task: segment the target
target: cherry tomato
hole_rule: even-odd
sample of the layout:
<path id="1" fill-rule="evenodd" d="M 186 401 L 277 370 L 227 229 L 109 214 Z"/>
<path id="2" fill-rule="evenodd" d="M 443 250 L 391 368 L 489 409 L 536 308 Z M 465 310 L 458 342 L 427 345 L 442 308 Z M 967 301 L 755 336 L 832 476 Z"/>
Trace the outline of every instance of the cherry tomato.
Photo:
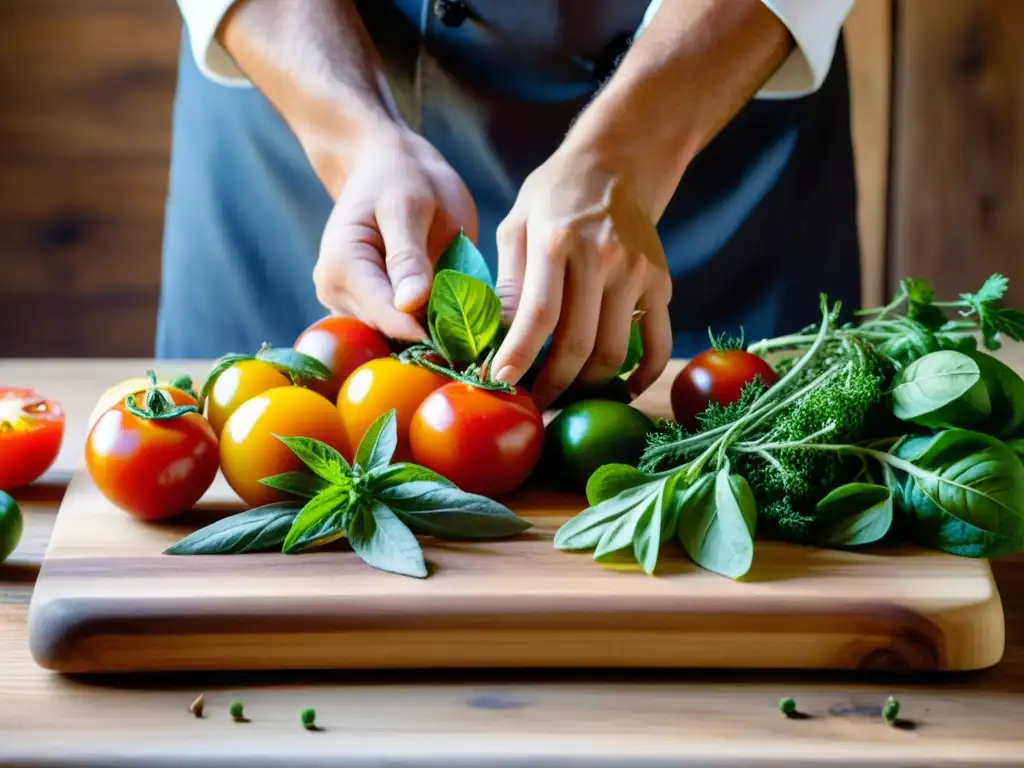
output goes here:
<path id="1" fill-rule="evenodd" d="M 445 477 L 467 492 L 493 496 L 509 492 L 523 483 L 535 467 L 542 453 L 544 428 L 542 415 L 526 391 L 518 387 L 516 394 L 489 391 L 460 382 L 451 382 L 430 394 L 415 412 L 410 427 L 410 439 L 413 461 Z"/>
<path id="2" fill-rule="evenodd" d="M 284 386 L 268 390 L 246 401 L 227 419 L 220 437 L 220 459 L 221 469 L 227 482 L 243 501 L 254 507 L 286 499 L 285 495 L 260 483 L 262 478 L 290 471 L 308 471 L 298 457 L 278 437 L 304 437 L 318 440 L 331 446 L 344 455 L 348 455 L 348 444 L 338 411 L 330 401 L 312 390 L 296 386 Z"/>
<path id="3" fill-rule="evenodd" d="M 270 389 L 291 385 L 290 379 L 273 366 L 259 360 L 246 360 L 234 364 L 217 375 L 209 392 L 206 405 L 206 415 L 216 434 L 220 436 L 226 421 L 235 410 L 251 398 Z"/>
<path id="4" fill-rule="evenodd" d="M 743 386 L 759 375 L 766 386 L 771 386 L 779 380 L 777 374 L 764 359 L 740 349 L 728 349 L 724 350 L 708 349 L 695 356 L 677 375 L 671 387 L 671 403 L 675 420 L 687 429 L 694 430 L 700 425 L 696 418 L 712 401 L 723 406 L 738 401 Z"/>
<path id="5" fill-rule="evenodd" d="M 160 520 L 188 511 L 199 501 L 212 484 L 218 470 L 218 451 L 217 438 L 207 420 L 195 411 L 181 413 L 170 418 L 149 418 L 133 413 L 122 400 L 99 417 L 88 433 L 85 450 L 86 465 L 95 485 L 108 500 L 132 516 L 144 520 Z M 131 394 L 133 404 L 145 413 L 154 414 L 157 391 L 164 393 L 175 406 L 197 406 L 197 400 L 190 394 L 169 385 Z M 160 409 L 173 407 L 163 404 Z"/>
<path id="6" fill-rule="evenodd" d="M 0 490 L 7 490 L 30 484 L 40 477 L 53 463 L 59 451 L 63 437 L 66 416 L 58 403 L 42 398 L 33 389 L 19 388 L 0 388 Z"/>
<path id="7" fill-rule="evenodd" d="M 294 350 L 310 356 L 320 361 L 332 371 L 332 377 L 328 380 L 304 379 L 301 384 L 321 394 L 333 402 L 337 399 L 338 393 L 343 383 L 356 368 L 368 361 L 389 356 L 390 348 L 386 338 L 371 327 L 354 318 L 335 316 L 329 316 L 316 321 L 300 334 L 293 346 Z"/>
<path id="8" fill-rule="evenodd" d="M 353 453 L 367 430 L 377 418 L 393 408 L 396 412 L 396 424 L 398 436 L 398 446 L 393 461 L 399 462 L 412 460 L 409 445 L 409 425 L 417 408 L 431 392 L 447 384 L 452 380 L 415 364 L 402 362 L 392 356 L 367 362 L 354 371 L 343 384 L 338 399 L 338 407 Z"/>

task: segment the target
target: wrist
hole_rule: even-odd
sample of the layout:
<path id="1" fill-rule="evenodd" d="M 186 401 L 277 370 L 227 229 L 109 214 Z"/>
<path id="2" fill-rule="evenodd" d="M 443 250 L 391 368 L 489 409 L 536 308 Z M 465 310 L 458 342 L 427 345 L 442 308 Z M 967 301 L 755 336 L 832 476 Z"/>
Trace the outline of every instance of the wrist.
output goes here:
<path id="1" fill-rule="evenodd" d="M 313 169 L 333 200 L 337 199 L 348 177 L 359 160 L 375 152 L 371 147 L 383 144 L 399 144 L 407 128 L 382 110 L 364 109 L 347 109 L 344 114 L 325 114 L 314 120 L 309 120 L 305 126 L 293 129 L 308 158 Z"/>

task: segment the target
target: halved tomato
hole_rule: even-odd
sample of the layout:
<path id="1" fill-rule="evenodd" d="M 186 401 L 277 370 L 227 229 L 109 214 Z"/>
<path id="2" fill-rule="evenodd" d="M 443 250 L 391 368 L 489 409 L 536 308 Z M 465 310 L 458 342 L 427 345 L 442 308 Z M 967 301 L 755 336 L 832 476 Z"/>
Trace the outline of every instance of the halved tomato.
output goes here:
<path id="1" fill-rule="evenodd" d="M 39 478 L 53 463 L 61 447 L 65 423 L 65 414 L 58 402 L 45 398 L 29 388 L 0 388 L 0 490 L 8 490 L 30 484 Z"/>

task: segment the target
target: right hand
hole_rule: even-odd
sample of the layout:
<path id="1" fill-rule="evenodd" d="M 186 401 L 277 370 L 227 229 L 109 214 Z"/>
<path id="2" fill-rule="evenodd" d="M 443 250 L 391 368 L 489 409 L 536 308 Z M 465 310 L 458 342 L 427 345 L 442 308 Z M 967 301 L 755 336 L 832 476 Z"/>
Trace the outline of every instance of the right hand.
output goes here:
<path id="1" fill-rule="evenodd" d="M 392 339 L 411 342 L 426 339 L 426 333 L 417 316 L 429 297 L 435 262 L 460 229 L 475 243 L 478 225 L 476 207 L 464 183 L 436 149 L 422 137 L 405 128 L 396 126 L 394 130 L 381 131 L 348 152 L 353 159 L 343 186 L 325 228 L 313 277 L 318 300 L 328 309 L 336 313 L 354 316 Z"/>

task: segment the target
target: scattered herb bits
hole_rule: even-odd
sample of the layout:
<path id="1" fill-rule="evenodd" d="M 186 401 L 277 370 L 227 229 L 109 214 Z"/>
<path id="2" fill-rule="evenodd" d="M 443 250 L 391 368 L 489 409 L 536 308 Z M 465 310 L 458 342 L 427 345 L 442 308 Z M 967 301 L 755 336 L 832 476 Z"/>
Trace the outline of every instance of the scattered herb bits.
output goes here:
<path id="1" fill-rule="evenodd" d="M 237 700 L 235 700 L 229 703 L 229 713 L 232 719 L 236 722 L 245 722 L 244 709 L 242 702 Z"/>
<path id="2" fill-rule="evenodd" d="M 883 719 L 887 724 L 891 725 L 895 724 L 898 718 L 900 707 L 898 699 L 894 696 L 889 696 L 882 708 L 881 713 Z"/>
<path id="3" fill-rule="evenodd" d="M 780 712 L 787 718 L 794 718 L 798 713 L 797 706 L 795 700 L 790 697 L 783 697 L 779 702 L 778 707 Z"/>
<path id="4" fill-rule="evenodd" d="M 189 711 L 197 718 L 202 718 L 204 713 L 205 699 L 204 694 L 200 694 L 191 704 L 189 707 Z"/>
<path id="5" fill-rule="evenodd" d="M 303 727 L 307 730 L 316 730 L 317 727 L 315 722 L 316 718 L 316 713 L 314 708 L 307 708 L 302 711 L 301 716 L 301 720 Z"/>

